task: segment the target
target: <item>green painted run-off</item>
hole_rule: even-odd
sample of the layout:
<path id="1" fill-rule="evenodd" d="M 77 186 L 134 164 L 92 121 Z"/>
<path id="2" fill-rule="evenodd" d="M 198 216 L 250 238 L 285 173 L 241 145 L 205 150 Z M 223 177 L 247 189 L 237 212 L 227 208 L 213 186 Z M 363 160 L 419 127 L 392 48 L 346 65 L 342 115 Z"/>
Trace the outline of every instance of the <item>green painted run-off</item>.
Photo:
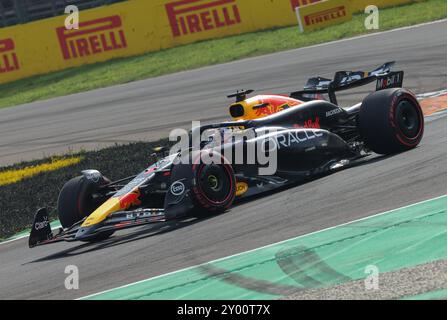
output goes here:
<path id="1" fill-rule="evenodd" d="M 447 257 L 447 196 L 436 199 L 391 211 L 355 222 L 292 239 L 277 244 L 181 271 L 151 279 L 89 297 L 89 299 L 277 299 L 296 288 L 316 288 L 364 278 L 366 265 L 376 265 L 382 273 L 421 264 Z"/>

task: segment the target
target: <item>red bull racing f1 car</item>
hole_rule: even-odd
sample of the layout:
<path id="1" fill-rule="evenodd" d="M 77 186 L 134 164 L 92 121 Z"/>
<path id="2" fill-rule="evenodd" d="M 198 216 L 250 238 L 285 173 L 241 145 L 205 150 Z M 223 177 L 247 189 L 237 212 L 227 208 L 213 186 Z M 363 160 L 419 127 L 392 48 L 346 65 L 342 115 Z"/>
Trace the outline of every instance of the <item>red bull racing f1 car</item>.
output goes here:
<path id="1" fill-rule="evenodd" d="M 309 79 L 304 89 L 287 95 L 261 95 L 248 97 L 254 90 L 243 90 L 229 96 L 237 101 L 228 107 L 233 121 L 201 126 L 193 129 L 189 134 L 189 138 L 207 135 L 207 139 L 200 140 L 198 148 L 191 147 L 159 156 L 159 160 L 137 175 L 112 182 L 96 170 L 83 170 L 82 175 L 67 182 L 61 190 L 58 200 L 58 214 L 62 228 L 52 233 L 47 211 L 44 207 L 36 213 L 29 240 L 30 247 L 62 241 L 84 241 L 93 242 L 108 238 L 117 230 L 193 216 L 204 217 L 223 212 L 229 208 L 235 201 L 297 183 L 313 177 L 346 167 L 372 153 L 386 155 L 407 151 L 419 145 L 424 133 L 424 116 L 415 95 L 402 87 L 404 73 L 391 71 L 394 63 L 390 61 L 372 72 L 354 71 L 341 71 L 336 73 L 334 79 L 318 77 Z M 361 102 L 353 106 L 344 108 L 338 105 L 336 92 L 361 86 L 376 82 L 376 91 L 371 93 Z M 266 162 L 248 160 L 251 151 L 259 149 L 269 155 L 275 155 L 275 171 L 268 174 L 260 174 Z M 215 142 L 228 133 L 245 137 L 241 139 L 225 138 L 221 144 Z M 204 155 L 214 161 L 202 161 Z"/>

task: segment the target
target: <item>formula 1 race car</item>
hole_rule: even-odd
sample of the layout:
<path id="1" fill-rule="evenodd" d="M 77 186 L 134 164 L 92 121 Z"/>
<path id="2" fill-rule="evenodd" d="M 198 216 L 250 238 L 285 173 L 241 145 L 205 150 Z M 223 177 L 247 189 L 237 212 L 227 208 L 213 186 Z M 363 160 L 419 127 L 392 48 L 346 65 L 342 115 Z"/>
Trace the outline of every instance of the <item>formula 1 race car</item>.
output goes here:
<path id="1" fill-rule="evenodd" d="M 53 234 L 50 225 L 47 211 L 44 207 L 36 213 L 29 240 L 29 247 L 63 241 L 98 241 L 108 238 L 117 230 L 187 217 L 205 217 L 224 212 L 237 200 L 298 183 L 310 178 L 349 166 L 373 152 L 383 155 L 394 154 L 415 148 L 420 143 L 424 133 L 424 118 L 422 110 L 414 94 L 402 87 L 404 72 L 392 72 L 394 62 L 390 62 L 371 72 L 337 72 L 333 80 L 318 77 L 309 79 L 304 90 L 285 95 L 261 95 L 248 98 L 252 90 L 239 91 L 228 97 L 237 99 L 229 108 L 233 121 L 195 127 L 188 134 L 189 146 L 169 152 L 159 149 L 158 161 L 137 175 L 112 182 L 96 170 L 83 170 L 82 175 L 67 182 L 61 190 L 58 200 L 58 214 L 62 228 Z M 368 95 L 361 103 L 345 108 L 338 106 L 336 92 L 368 84 L 376 81 L 376 91 Z M 199 137 L 198 147 L 194 147 L 195 137 Z"/>

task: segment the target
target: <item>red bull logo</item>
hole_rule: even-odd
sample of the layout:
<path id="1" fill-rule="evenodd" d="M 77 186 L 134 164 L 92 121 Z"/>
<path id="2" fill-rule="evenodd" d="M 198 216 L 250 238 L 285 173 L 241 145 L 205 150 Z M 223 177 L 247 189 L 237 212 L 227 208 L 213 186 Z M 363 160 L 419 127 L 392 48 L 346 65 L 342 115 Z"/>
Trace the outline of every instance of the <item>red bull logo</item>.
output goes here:
<path id="1" fill-rule="evenodd" d="M 304 23 L 308 26 L 323 23 L 331 20 L 335 20 L 346 16 L 347 15 L 347 11 L 345 6 L 339 6 L 333 8 L 312 14 L 308 15 L 304 17 Z"/>
<path id="2" fill-rule="evenodd" d="M 105 52 L 127 48 L 127 42 L 124 31 L 122 28 L 122 21 L 120 16 L 117 15 L 93 20 L 79 23 L 79 30 L 74 29 L 68 30 L 64 27 L 60 27 L 56 29 L 57 34 L 59 41 L 62 54 L 64 59 L 67 60 L 99 54 Z"/>
<path id="3" fill-rule="evenodd" d="M 276 113 L 301 104 L 300 102 L 296 101 L 290 101 L 287 103 L 283 103 L 281 100 L 277 101 L 274 99 L 270 99 L 272 100 L 267 100 L 270 102 L 266 102 L 262 107 L 258 108 L 255 111 L 256 118 L 268 116 L 272 115 Z"/>
<path id="4" fill-rule="evenodd" d="M 311 4 L 323 1 L 324 0 L 291 0 L 291 5 L 294 12 L 297 7 L 300 7 Z"/>
<path id="5" fill-rule="evenodd" d="M 272 115 L 289 107 L 287 104 L 282 106 L 273 105 L 269 104 L 262 108 L 257 109 L 255 113 L 256 115 L 256 117 L 263 117 L 267 116 Z"/>
<path id="6" fill-rule="evenodd" d="M 239 9 L 235 0 L 216 0 L 212 1 L 200 0 L 183 0 L 166 4 L 166 10 L 171 27 L 173 36 L 178 37 L 184 35 L 192 34 L 230 26 L 242 23 Z"/>
<path id="7" fill-rule="evenodd" d="M 296 124 L 292 127 L 296 128 L 303 129 L 301 128 L 312 129 L 319 129 L 321 128 L 319 116 L 318 118 L 317 116 L 315 120 L 310 119 L 303 122 L 305 123 L 301 124 Z"/>
<path id="8" fill-rule="evenodd" d="M 6 73 L 15 71 L 20 69 L 19 61 L 17 56 L 15 52 L 15 45 L 13 39 L 9 38 L 10 39 L 0 39 L 0 73 Z"/>
<path id="9" fill-rule="evenodd" d="M 131 192 L 123 196 L 119 199 L 120 203 L 120 208 L 123 209 L 127 209 L 131 207 L 132 206 L 136 206 L 141 204 L 140 197 L 140 193 L 139 189 L 136 189 Z"/>

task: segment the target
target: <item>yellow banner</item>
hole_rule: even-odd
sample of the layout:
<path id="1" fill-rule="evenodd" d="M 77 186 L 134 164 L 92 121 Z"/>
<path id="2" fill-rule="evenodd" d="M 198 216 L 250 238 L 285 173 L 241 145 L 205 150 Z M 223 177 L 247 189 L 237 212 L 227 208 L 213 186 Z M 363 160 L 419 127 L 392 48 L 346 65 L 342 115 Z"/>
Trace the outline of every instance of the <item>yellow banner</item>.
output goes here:
<path id="1" fill-rule="evenodd" d="M 115 58 L 132 56 L 208 39 L 272 28 L 297 25 L 297 18 L 295 12 L 295 7 L 324 3 L 319 0 L 149 0 L 133 0 L 80 12 L 80 30 L 68 30 L 64 27 L 66 16 L 57 17 L 0 29 L 0 84 L 27 77 L 65 69 L 72 67 L 109 60 Z M 341 10 L 310 19 L 312 26 L 326 26 L 325 18 L 345 16 Z M 346 18 L 350 16 L 350 12 L 346 11 Z M 335 2 L 347 3 L 348 0 Z"/>
<path id="2" fill-rule="evenodd" d="M 303 32 L 311 31 L 327 27 L 331 25 L 338 24 L 352 19 L 352 13 L 349 4 L 346 0 L 328 0 L 305 6 L 296 8 L 297 17 L 299 24 L 300 31 Z"/>
<path id="3" fill-rule="evenodd" d="M 306 1 L 302 0 L 137 0 L 130 1 L 80 12 L 80 30 L 66 30 L 64 24 L 66 16 L 62 16 L 0 29 L 0 83 L 86 64 L 104 61 L 114 58 L 131 56 L 207 39 L 216 38 L 268 28 L 292 25 L 296 23 L 292 3 Z"/>

